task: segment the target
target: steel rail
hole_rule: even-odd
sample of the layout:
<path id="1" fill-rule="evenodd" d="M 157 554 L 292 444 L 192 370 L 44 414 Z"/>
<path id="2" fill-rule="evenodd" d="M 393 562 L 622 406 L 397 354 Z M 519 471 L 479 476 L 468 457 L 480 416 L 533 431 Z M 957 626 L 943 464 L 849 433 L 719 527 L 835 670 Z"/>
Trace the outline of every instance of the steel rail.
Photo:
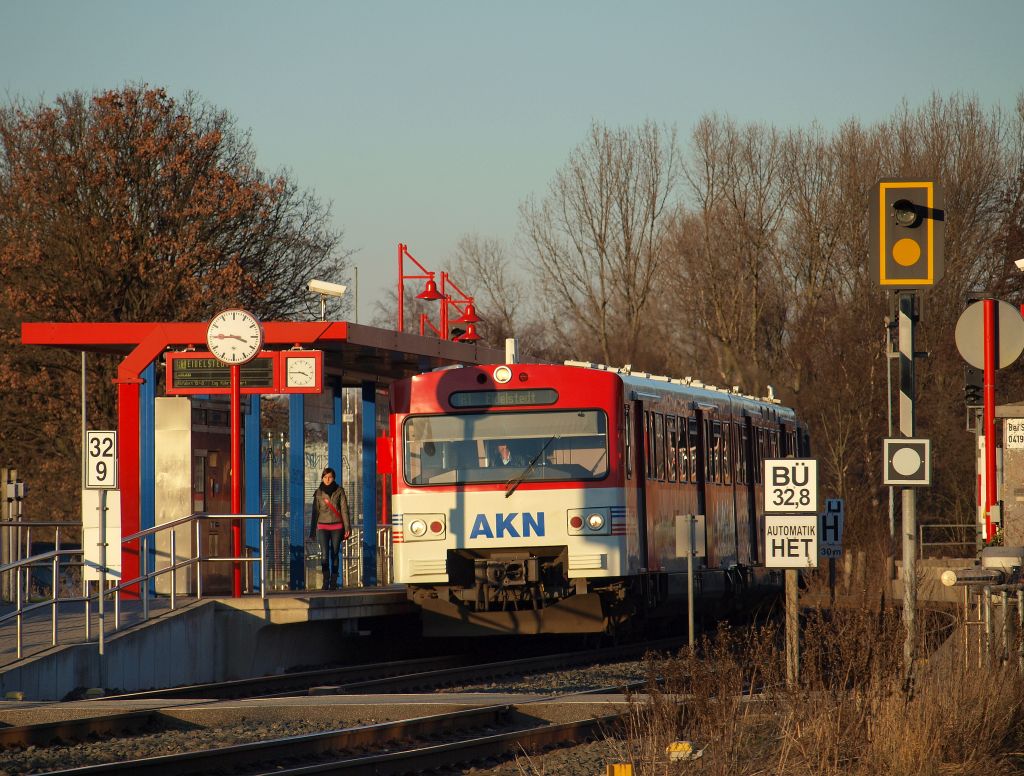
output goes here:
<path id="1" fill-rule="evenodd" d="M 57 742 L 75 742 L 94 736 L 114 736 L 132 732 L 137 732 L 156 725 L 163 718 L 159 710 L 149 709 L 82 718 L 0 728 L 0 748 L 13 747 L 44 746 Z"/>
<path id="2" fill-rule="evenodd" d="M 244 766 L 327 754 L 342 750 L 351 750 L 377 746 L 416 737 L 421 738 L 461 728 L 474 728 L 500 724 L 511 715 L 512 707 L 507 704 L 466 710 L 347 729 L 295 736 L 224 747 L 217 749 L 189 752 L 102 764 L 51 772 L 51 774 L 80 775 L 106 773 L 140 773 L 206 774 L 219 769 L 235 770 Z"/>
<path id="3" fill-rule="evenodd" d="M 442 656 L 322 669 L 316 669 L 274 675 L 125 693 L 103 697 L 95 700 L 113 701 L 159 699 L 187 699 L 191 698 L 234 699 L 245 697 L 259 697 L 265 693 L 281 693 L 297 689 L 306 690 L 314 683 L 321 683 L 352 676 L 392 676 L 404 670 L 434 666 L 438 669 L 455 668 L 464 664 L 467 658 L 462 656 Z"/>
<path id="4" fill-rule="evenodd" d="M 615 725 L 624 717 L 626 713 L 617 713 L 591 719 L 567 723 L 553 723 L 533 728 L 489 735 L 461 741 L 438 744 L 392 752 L 341 759 L 306 766 L 280 767 L 258 772 L 267 776 L 301 776 L 320 773 L 342 773 L 352 776 L 396 776 L 400 774 L 418 773 L 511 754 L 530 753 L 540 749 L 577 743 L 592 738 Z"/>
<path id="5" fill-rule="evenodd" d="M 535 673 L 585 663 L 597 664 L 640 655 L 647 651 L 671 645 L 676 646 L 681 644 L 681 640 L 673 639 L 655 644 L 640 644 L 601 649 L 556 654 L 479 664 L 465 665 L 460 667 L 419 672 L 412 674 L 380 678 L 315 688 L 318 694 L 352 694 L 371 691 L 376 692 L 428 688 L 518 673 Z"/>

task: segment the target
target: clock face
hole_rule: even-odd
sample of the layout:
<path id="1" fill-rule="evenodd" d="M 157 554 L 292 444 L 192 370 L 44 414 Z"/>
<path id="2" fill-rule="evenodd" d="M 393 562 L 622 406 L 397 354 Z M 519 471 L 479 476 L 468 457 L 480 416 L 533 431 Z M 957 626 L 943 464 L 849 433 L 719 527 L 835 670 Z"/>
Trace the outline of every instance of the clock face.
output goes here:
<path id="1" fill-rule="evenodd" d="M 257 355 L 263 344 L 263 332 L 258 320 L 248 311 L 237 309 L 230 309 L 217 314 L 209 323 L 207 333 L 207 343 L 210 351 L 219 360 L 230 365 L 246 363 Z"/>
<path id="2" fill-rule="evenodd" d="M 312 357 L 296 357 L 286 358 L 287 362 L 286 375 L 286 385 L 291 388 L 312 387 L 316 385 L 316 358 Z"/>

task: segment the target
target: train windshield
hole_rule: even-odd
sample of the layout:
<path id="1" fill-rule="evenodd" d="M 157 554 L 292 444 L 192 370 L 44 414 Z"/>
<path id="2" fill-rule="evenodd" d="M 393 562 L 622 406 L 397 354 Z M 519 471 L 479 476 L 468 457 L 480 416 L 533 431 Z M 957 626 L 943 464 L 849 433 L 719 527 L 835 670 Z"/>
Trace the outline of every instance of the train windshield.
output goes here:
<path id="1" fill-rule="evenodd" d="M 601 479 L 607 475 L 609 451 L 606 413 L 599 410 L 574 410 L 537 412 L 500 412 L 408 417 L 404 424 L 404 458 L 405 480 L 411 485 L 502 483 L 521 478 L 523 482 L 589 480 Z"/>

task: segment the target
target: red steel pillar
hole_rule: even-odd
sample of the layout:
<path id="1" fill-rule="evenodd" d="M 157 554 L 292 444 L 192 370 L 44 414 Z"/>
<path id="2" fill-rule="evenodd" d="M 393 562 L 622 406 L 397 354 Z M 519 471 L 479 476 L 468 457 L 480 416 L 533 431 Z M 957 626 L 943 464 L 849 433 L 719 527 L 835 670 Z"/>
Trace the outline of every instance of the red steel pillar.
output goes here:
<path id="1" fill-rule="evenodd" d="M 996 447 L 994 433 L 995 407 L 995 316 L 996 302 L 992 299 L 984 299 L 983 304 L 984 326 L 984 363 L 983 392 L 984 408 L 983 431 L 985 442 L 985 470 L 986 476 L 985 499 L 985 543 L 991 542 L 993 535 L 991 516 L 991 506 L 996 503 Z"/>
<path id="2" fill-rule="evenodd" d="M 242 474 L 241 449 L 241 416 L 240 365 L 234 363 L 230 368 L 231 397 L 230 401 L 231 457 L 231 508 L 233 514 L 241 514 L 242 510 L 241 484 Z M 242 558 L 241 519 L 233 519 L 232 524 L 232 549 L 233 557 Z M 233 597 L 238 598 L 242 595 L 241 572 L 241 561 L 235 560 L 233 566 Z"/>
<path id="3" fill-rule="evenodd" d="M 141 378 L 129 378 L 121 377 L 117 380 L 118 406 L 118 462 L 121 499 L 121 536 L 130 535 L 140 531 L 140 422 L 139 418 Z M 121 563 L 122 567 L 122 579 L 136 579 L 140 572 L 140 541 L 136 540 L 122 547 Z M 140 589 L 134 586 L 124 591 L 126 598 L 136 598 Z"/>

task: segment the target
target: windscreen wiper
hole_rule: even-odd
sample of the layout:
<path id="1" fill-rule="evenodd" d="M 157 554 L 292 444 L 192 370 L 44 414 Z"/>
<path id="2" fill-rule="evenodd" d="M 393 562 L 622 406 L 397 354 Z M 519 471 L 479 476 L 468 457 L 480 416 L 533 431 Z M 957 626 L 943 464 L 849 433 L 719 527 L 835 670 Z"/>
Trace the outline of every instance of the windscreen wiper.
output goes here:
<path id="1" fill-rule="evenodd" d="M 552 435 L 545 443 L 535 456 L 533 457 L 519 477 L 509 481 L 506 485 L 505 497 L 508 498 L 519 486 L 533 469 L 550 444 L 556 439 L 561 437 L 558 435 Z"/>

